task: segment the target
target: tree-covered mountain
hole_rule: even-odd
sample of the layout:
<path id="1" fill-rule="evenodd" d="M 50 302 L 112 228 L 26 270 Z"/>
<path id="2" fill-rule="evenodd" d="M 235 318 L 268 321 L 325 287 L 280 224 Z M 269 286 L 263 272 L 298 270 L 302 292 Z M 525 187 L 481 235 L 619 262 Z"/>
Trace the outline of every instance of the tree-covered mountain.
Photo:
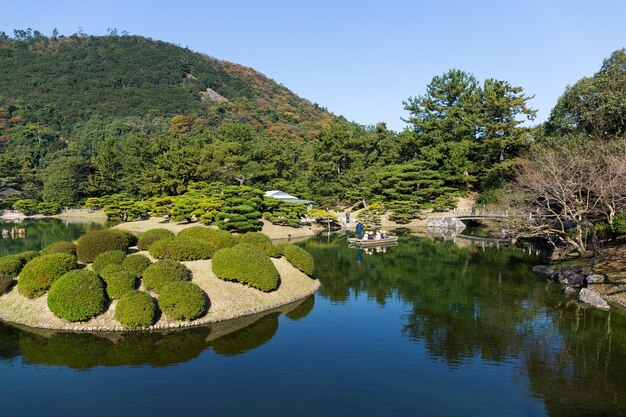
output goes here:
<path id="1" fill-rule="evenodd" d="M 172 116 L 177 114 L 194 115 L 206 115 L 209 109 L 217 104 L 241 106 L 254 110 L 259 119 L 292 122 L 332 120 L 332 116 L 321 108 L 297 96 L 286 88 L 250 68 L 217 59 L 168 43 L 135 36 L 92 36 L 46 37 L 38 33 L 19 31 L 14 39 L 0 34 L 0 93 L 6 98 L 18 100 L 37 110 L 37 114 L 44 118 L 43 112 L 56 113 L 65 122 L 73 123 L 96 114 L 105 117 L 118 117 L 152 115 Z"/>

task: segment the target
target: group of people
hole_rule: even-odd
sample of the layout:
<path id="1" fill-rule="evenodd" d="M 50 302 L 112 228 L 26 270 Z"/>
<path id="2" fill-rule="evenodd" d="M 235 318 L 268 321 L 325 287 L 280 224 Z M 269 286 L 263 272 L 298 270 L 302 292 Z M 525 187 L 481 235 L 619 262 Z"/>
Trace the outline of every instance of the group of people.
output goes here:
<path id="1" fill-rule="evenodd" d="M 363 231 L 364 225 L 359 221 L 356 222 L 356 228 L 357 238 L 360 239 L 374 240 L 383 239 L 388 236 L 386 232 L 382 231 Z"/>

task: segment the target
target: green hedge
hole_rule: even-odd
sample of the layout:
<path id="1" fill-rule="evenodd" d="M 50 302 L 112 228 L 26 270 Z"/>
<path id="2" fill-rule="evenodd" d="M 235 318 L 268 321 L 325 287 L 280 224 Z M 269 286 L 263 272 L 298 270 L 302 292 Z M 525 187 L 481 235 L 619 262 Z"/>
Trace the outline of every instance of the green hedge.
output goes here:
<path id="1" fill-rule="evenodd" d="M 121 267 L 120 265 L 114 264 L 108 264 L 99 272 L 106 285 L 106 290 L 107 294 L 110 299 L 118 299 L 127 293 L 137 288 L 137 276 Z"/>
<path id="2" fill-rule="evenodd" d="M 179 321 L 187 321 L 195 319 L 202 315 L 205 311 L 207 306 L 207 297 L 200 287 L 193 283 L 189 282 L 174 282 L 164 286 L 159 295 L 158 302 L 161 311 L 169 318 Z"/>
<path id="3" fill-rule="evenodd" d="M 28 262 L 22 270 L 18 282 L 18 291 L 23 295 L 29 298 L 36 298 L 45 293 L 56 280 L 66 273 L 78 267 L 75 257 L 71 255 L 62 253 L 43 255 L 35 258 Z"/>
<path id="4" fill-rule="evenodd" d="M 129 329 L 136 329 L 145 328 L 153 324 L 156 314 L 156 302 L 149 294 L 139 291 L 130 291 L 122 296 L 117 303 L 115 310 L 115 319 L 121 323 L 125 327 Z"/>
<path id="5" fill-rule="evenodd" d="M 31 260 L 41 255 L 40 252 L 36 251 L 25 251 L 12 256 L 15 256 L 22 260 L 23 263 L 25 264 Z"/>
<path id="6" fill-rule="evenodd" d="M 312 277 L 315 273 L 315 266 L 314 261 L 311 255 L 303 249 L 299 247 L 292 244 L 282 244 L 277 247 L 278 252 L 280 252 L 294 267 L 308 275 Z"/>
<path id="7" fill-rule="evenodd" d="M 169 259 L 158 261 L 150 265 L 143 273 L 143 285 L 148 290 L 153 290 L 159 293 L 164 286 L 170 283 L 180 281 L 187 281 L 191 279 L 191 272 L 181 263 L 175 260 Z"/>
<path id="8" fill-rule="evenodd" d="M 178 235 L 179 236 L 189 237 L 203 240 L 211 243 L 215 248 L 217 250 L 228 247 L 233 247 L 236 243 L 235 237 L 227 231 L 207 227 L 197 226 L 182 230 Z"/>
<path id="9" fill-rule="evenodd" d="M 266 235 L 260 232 L 249 232 L 240 236 L 237 243 L 244 244 L 248 244 L 256 246 L 263 250 L 267 255 L 274 257 L 279 256 L 279 254 L 273 244 L 270 238 Z"/>
<path id="10" fill-rule="evenodd" d="M 143 255 L 139 254 L 135 254 L 126 257 L 122 264 L 122 268 L 133 274 L 135 277 L 140 278 L 145 270 L 145 269 L 149 267 L 152 263 L 149 258 Z"/>
<path id="11" fill-rule="evenodd" d="M 158 259 L 173 259 L 181 261 L 189 261 L 203 259 L 210 259 L 211 255 L 215 252 L 215 248 L 212 243 L 202 240 L 190 237 L 182 236 L 171 238 L 161 239 L 155 242 L 149 247 L 149 251 L 152 256 Z"/>
<path id="12" fill-rule="evenodd" d="M 80 238 L 77 243 L 77 254 L 78 260 L 85 263 L 92 263 L 98 255 L 104 252 L 116 250 L 127 252 L 129 245 L 128 237 L 121 233 L 110 229 L 108 230 L 100 230 L 90 232 Z"/>
<path id="13" fill-rule="evenodd" d="M 106 298 L 103 283 L 96 272 L 83 269 L 69 272 L 60 277 L 52 286 L 48 295 L 47 302 L 50 311 L 58 317 L 74 322 L 85 321 L 100 314 L 104 311 Z"/>
<path id="14" fill-rule="evenodd" d="M 51 244 L 42 250 L 41 253 L 43 255 L 55 253 L 64 253 L 76 256 L 76 246 L 74 243 L 65 241 L 59 241 Z"/>
<path id="15" fill-rule="evenodd" d="M 126 257 L 126 252 L 118 250 L 114 250 L 112 251 L 108 251 L 101 253 L 94 259 L 93 264 L 93 268 L 96 272 L 100 272 L 104 267 L 111 265 L 117 265 L 118 268 L 121 268 L 121 266 Z"/>
<path id="16" fill-rule="evenodd" d="M 146 250 L 155 242 L 161 239 L 167 238 L 171 238 L 175 236 L 175 234 L 169 230 L 161 228 L 155 228 L 157 229 L 152 229 L 145 232 L 140 235 L 137 246 L 139 250 Z"/>
<path id="17" fill-rule="evenodd" d="M 14 278 L 19 275 L 24 265 L 24 263 L 22 259 L 16 255 L 8 255 L 0 258 L 0 275 L 6 275 L 10 276 Z"/>
<path id="18" fill-rule="evenodd" d="M 0 295 L 2 295 L 7 292 L 8 292 L 14 283 L 15 282 L 12 276 L 8 275 L 0 274 Z"/>
<path id="19" fill-rule="evenodd" d="M 130 247 L 137 246 L 138 242 L 138 236 L 131 232 L 126 230 L 120 229 L 110 229 L 111 231 L 119 233 L 124 236 L 125 236 L 128 241 L 128 246 Z"/>
<path id="20" fill-rule="evenodd" d="M 213 271 L 220 279 L 239 282 L 267 292 L 272 291 L 277 289 L 279 284 L 279 274 L 268 255 L 257 246 L 246 244 L 239 244 L 231 248 L 221 249 L 214 254 L 212 262 L 212 267 Z"/>

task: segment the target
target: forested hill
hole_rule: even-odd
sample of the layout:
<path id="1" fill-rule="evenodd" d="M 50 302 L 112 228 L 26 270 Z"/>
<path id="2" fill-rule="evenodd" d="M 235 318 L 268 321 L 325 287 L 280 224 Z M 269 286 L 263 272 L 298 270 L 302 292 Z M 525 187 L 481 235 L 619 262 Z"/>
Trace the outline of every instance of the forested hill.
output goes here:
<path id="1" fill-rule="evenodd" d="M 0 36 L 0 96 L 17 100 L 39 111 L 57 112 L 67 122 L 73 122 L 97 114 L 104 117 L 139 116 L 147 114 L 162 115 L 189 114 L 204 115 L 213 104 L 224 103 L 245 107 L 261 119 L 266 118 L 274 122 L 284 119 L 290 123 L 318 121 L 333 118 L 330 114 L 314 104 L 300 98 L 286 88 L 250 68 L 209 57 L 169 43 L 147 39 L 139 36 L 100 36 L 74 35 L 67 37 L 46 37 L 36 32 L 16 31 L 16 37 Z"/>

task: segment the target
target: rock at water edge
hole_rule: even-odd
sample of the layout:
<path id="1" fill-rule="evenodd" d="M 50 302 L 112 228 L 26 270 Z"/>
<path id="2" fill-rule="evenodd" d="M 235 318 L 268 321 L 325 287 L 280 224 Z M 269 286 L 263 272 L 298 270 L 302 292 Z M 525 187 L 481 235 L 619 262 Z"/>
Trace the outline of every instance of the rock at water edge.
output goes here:
<path id="1" fill-rule="evenodd" d="M 600 284 L 604 283 L 605 279 L 604 275 L 593 273 L 591 273 L 587 275 L 585 279 L 587 284 Z"/>
<path id="2" fill-rule="evenodd" d="M 532 268 L 532 271 L 540 275 L 543 275 L 548 277 L 553 276 L 554 272 L 549 266 L 541 265 L 537 265 Z"/>
<path id="3" fill-rule="evenodd" d="M 609 310 L 610 308 L 607 302 L 595 291 L 587 288 L 582 288 L 579 294 L 579 301 L 590 305 L 596 308 L 604 310 Z"/>

